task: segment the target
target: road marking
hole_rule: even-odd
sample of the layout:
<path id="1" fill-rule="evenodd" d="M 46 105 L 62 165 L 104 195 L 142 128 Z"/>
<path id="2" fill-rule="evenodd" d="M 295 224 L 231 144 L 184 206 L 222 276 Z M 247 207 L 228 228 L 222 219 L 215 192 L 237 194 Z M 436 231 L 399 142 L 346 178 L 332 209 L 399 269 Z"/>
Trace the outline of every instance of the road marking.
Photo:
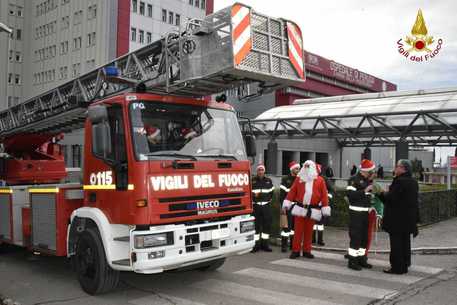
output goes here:
<path id="1" fill-rule="evenodd" d="M 409 271 L 419 272 L 422 273 L 431 274 L 435 274 L 439 273 L 444 270 L 440 268 L 416 265 L 413 265 L 408 268 Z M 324 252 L 318 251 L 314 251 L 313 253 L 317 258 L 332 259 L 332 260 L 345 261 L 344 255 L 335 253 Z M 375 266 L 382 267 L 390 267 L 390 263 L 388 261 L 369 258 L 369 263 Z"/>
<path id="2" fill-rule="evenodd" d="M 192 286 L 203 290 L 234 297 L 236 297 L 252 301 L 257 303 L 278 305 L 276 304 L 299 305 L 307 304 L 320 305 L 338 305 L 335 303 L 308 297 L 295 295 L 288 293 L 284 293 L 255 287 L 251 286 L 238 284 L 233 282 L 214 279 L 206 280 L 192 284 Z"/>
<path id="3" fill-rule="evenodd" d="M 299 275 L 256 268 L 247 268 L 234 273 L 260 279 L 277 281 L 283 283 L 290 284 L 302 287 L 307 287 L 311 288 L 322 289 L 326 291 L 363 297 L 379 299 L 386 298 L 390 298 L 398 292 L 395 290 L 390 290 L 371 287 L 363 285 L 347 283 Z"/>
<path id="4" fill-rule="evenodd" d="M 178 297 L 172 296 L 166 294 L 160 293 L 156 294 L 152 294 L 148 296 L 136 299 L 129 301 L 130 304 L 137 305 L 168 305 L 172 304 L 181 305 L 205 305 L 207 304 L 192 301 L 187 299 L 183 299 Z"/>
<path id="5" fill-rule="evenodd" d="M 421 277 L 405 275 L 398 275 L 386 274 L 382 272 L 377 271 L 373 271 L 365 269 L 361 271 L 357 271 L 351 270 L 346 267 L 333 265 L 329 264 L 315 263 L 309 261 L 287 259 L 283 259 L 271 262 L 272 264 L 285 266 L 316 271 L 357 277 L 364 278 L 379 280 L 383 280 L 392 282 L 396 282 L 406 284 L 412 284 L 424 278 Z"/>

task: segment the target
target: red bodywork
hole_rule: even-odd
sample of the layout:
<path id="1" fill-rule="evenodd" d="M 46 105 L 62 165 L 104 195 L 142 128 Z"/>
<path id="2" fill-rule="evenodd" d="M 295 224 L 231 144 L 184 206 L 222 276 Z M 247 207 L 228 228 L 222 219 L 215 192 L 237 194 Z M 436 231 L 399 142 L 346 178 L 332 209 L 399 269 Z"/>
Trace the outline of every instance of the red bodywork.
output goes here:
<path id="1" fill-rule="evenodd" d="M 2 169 L 0 173 L 0 178 L 6 181 L 8 185 L 47 183 L 57 183 L 66 176 L 65 163 L 63 155 L 59 145 L 51 141 L 54 139 L 60 139 L 64 136 L 51 134 L 18 134 L 3 140 L 4 147 L 6 153 L 13 157 L 12 159 L 4 159 Z"/>
<path id="2" fill-rule="evenodd" d="M 191 105 L 231 110 L 233 108 L 227 104 L 181 97 L 155 95 L 151 94 L 124 94 L 98 102 L 106 105 L 117 104 L 122 105 L 123 109 L 126 148 L 128 159 L 128 184 L 134 189 L 126 190 L 104 189 L 87 189 L 90 184 L 90 175 L 102 172 L 112 171 L 114 184 L 116 180 L 113 168 L 102 160 L 95 157 L 92 153 L 92 132 L 91 123 L 87 120 L 85 126 L 84 175 L 84 184 L 85 190 L 84 205 L 101 209 L 112 224 L 160 224 L 186 222 L 201 219 L 211 219 L 251 213 L 252 209 L 250 197 L 250 182 L 240 187 L 218 187 L 218 175 L 229 174 L 241 175 L 249 180 L 250 174 L 250 161 L 214 160 L 195 161 L 187 160 L 177 162 L 191 164 L 193 169 L 173 169 L 172 161 L 164 160 L 154 160 L 142 161 L 136 160 L 132 144 L 131 129 L 128 110 L 129 100 L 133 98 L 146 102 L 158 102 L 174 104 Z M 160 176 L 187 176 L 188 188 L 173 190 L 160 190 L 154 191 L 151 184 L 151 177 Z M 185 205 L 208 200 L 218 200 L 228 205 L 218 208 L 216 214 L 203 214 L 204 208 L 200 212 L 184 210 Z M 196 188 L 193 182 L 195 175 L 210 175 L 216 186 L 209 188 Z M 147 200 L 147 207 L 137 207 L 137 201 Z M 216 212 L 213 208 L 207 209 Z"/>

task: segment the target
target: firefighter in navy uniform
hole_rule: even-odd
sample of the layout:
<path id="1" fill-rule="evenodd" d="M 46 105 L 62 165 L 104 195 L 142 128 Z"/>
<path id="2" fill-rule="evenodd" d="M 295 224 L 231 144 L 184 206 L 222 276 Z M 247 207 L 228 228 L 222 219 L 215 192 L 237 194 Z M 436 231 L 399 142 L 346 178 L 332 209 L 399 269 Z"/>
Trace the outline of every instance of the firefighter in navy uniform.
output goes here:
<path id="1" fill-rule="evenodd" d="M 272 222 L 272 218 L 271 203 L 273 195 L 274 187 L 271 179 L 265 176 L 265 166 L 261 164 L 257 166 L 257 175 L 252 178 L 252 191 L 253 205 L 255 220 L 255 245 L 252 252 L 256 252 L 260 250 L 271 252 L 272 250 L 269 245 L 269 241 Z"/>
<path id="2" fill-rule="evenodd" d="M 368 238 L 368 215 L 371 204 L 371 191 L 372 187 L 370 178 L 375 168 L 375 164 L 371 160 L 364 159 L 361 163 L 359 172 L 350 178 L 346 189 L 346 193 L 349 203 L 349 227 L 350 245 L 348 251 L 348 268 L 359 271 L 363 268 L 370 268 L 372 267 L 367 261 L 366 251 Z"/>
<path id="3" fill-rule="evenodd" d="M 312 243 L 321 246 L 325 246 L 324 237 L 324 223 L 326 222 L 326 218 L 323 217 L 320 221 L 316 222 L 316 223 L 313 227 Z M 333 198 L 334 188 L 332 184 L 329 179 L 325 176 L 323 175 L 322 171 L 322 167 L 321 165 L 316 163 L 317 168 L 319 176 L 321 176 L 324 180 L 327 188 L 329 205 L 331 205 Z"/>
<path id="4" fill-rule="evenodd" d="M 291 214 L 291 210 L 287 210 L 281 209 L 281 215 L 285 215 L 286 223 L 280 220 L 281 226 L 281 251 L 286 252 L 288 248 L 288 243 L 290 243 L 289 249 L 292 249 L 292 245 L 294 233 L 293 224 L 293 217 Z M 282 177 L 280 187 L 280 203 L 282 203 L 286 197 L 300 170 L 300 165 L 295 161 L 291 161 L 289 164 L 290 173 Z"/>

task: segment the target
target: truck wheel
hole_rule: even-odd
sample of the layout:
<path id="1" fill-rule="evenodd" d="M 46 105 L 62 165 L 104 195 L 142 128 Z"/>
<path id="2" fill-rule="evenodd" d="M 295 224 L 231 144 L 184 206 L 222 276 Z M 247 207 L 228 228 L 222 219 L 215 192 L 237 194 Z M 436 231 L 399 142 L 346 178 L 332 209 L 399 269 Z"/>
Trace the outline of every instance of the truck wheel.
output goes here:
<path id="1" fill-rule="evenodd" d="M 213 260 L 208 262 L 208 264 L 204 266 L 199 268 L 200 271 L 214 271 L 221 267 L 225 262 L 226 258 L 221 258 L 219 259 Z"/>
<path id="2" fill-rule="evenodd" d="M 105 253 L 101 239 L 97 230 L 93 228 L 87 228 L 81 235 L 78 241 L 75 256 L 74 256 L 76 271 L 78 276 L 78 280 L 83 290 L 90 295 L 102 294 L 116 288 L 119 282 L 119 276 L 120 272 L 112 269 L 107 262 Z"/>

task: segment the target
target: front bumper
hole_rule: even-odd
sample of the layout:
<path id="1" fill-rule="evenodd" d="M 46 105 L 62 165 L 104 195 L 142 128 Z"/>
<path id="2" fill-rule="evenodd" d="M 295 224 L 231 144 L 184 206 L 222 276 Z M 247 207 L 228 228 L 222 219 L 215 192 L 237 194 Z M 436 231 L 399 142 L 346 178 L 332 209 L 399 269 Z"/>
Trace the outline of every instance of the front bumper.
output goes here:
<path id="1" fill-rule="evenodd" d="M 250 220 L 254 220 L 254 217 L 245 215 L 235 217 L 230 220 L 189 226 L 183 225 L 169 225 L 157 227 L 152 227 L 147 231 L 136 231 L 132 230 L 130 233 L 131 264 L 133 272 L 142 273 L 159 273 L 168 270 L 182 268 L 233 255 L 240 255 L 248 252 L 254 247 L 254 231 L 240 233 L 240 222 Z M 174 240 L 174 244 L 166 246 L 161 246 L 142 249 L 136 249 L 134 246 L 135 235 L 162 233 L 160 232 L 173 232 Z M 162 253 L 163 257 L 152 258 L 158 253 Z"/>

